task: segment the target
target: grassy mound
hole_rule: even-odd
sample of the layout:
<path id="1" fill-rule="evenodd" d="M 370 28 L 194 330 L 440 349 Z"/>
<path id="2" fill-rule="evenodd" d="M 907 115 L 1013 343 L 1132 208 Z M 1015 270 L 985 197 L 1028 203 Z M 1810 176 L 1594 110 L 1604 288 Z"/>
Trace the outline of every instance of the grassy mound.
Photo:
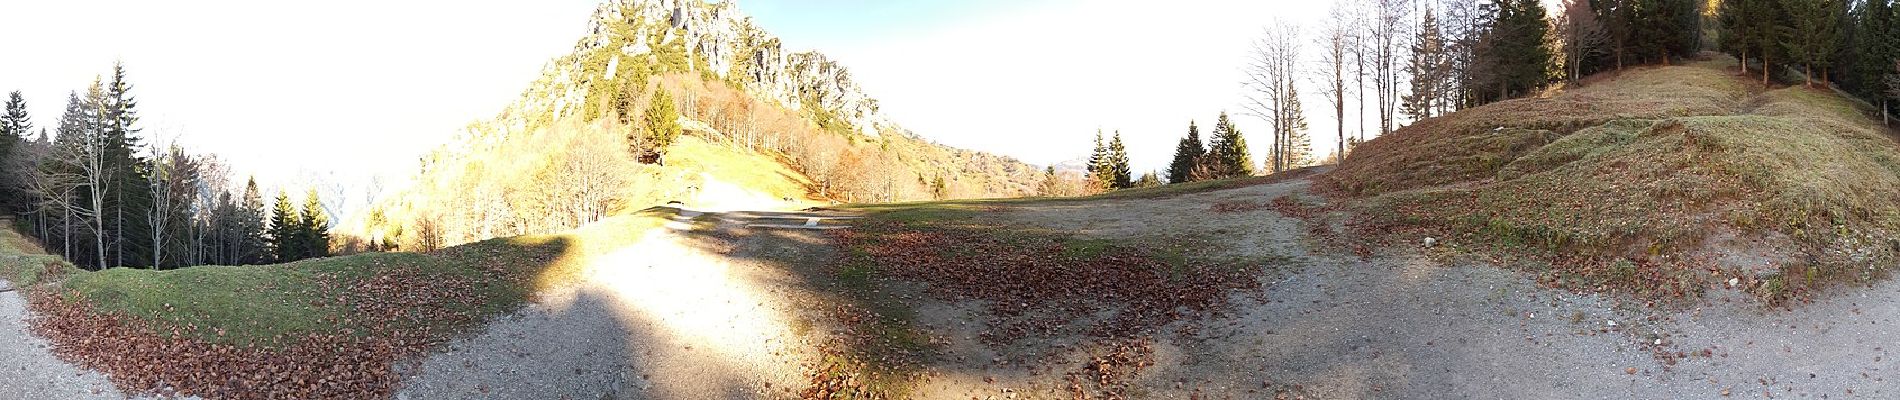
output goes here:
<path id="1" fill-rule="evenodd" d="M 1366 144 L 1320 181 L 1343 195 L 1362 198 L 1367 227 L 1383 231 L 1412 229 L 1529 251 L 1549 260 L 1545 279 L 1564 286 L 1625 290 L 1653 296 L 1692 295 L 1713 282 L 1737 277 L 1766 298 L 1781 299 L 1832 282 L 1865 282 L 1880 276 L 1900 251 L 1891 233 L 1900 227 L 1900 146 L 1850 101 L 1824 90 L 1795 87 L 1763 91 L 1711 65 L 1639 69 L 1545 98 L 1512 100 L 1421 122 Z M 1573 105 L 1599 100 L 1598 111 L 1578 113 Z"/>
<path id="2" fill-rule="evenodd" d="M 71 264 L 58 256 L 48 254 L 32 241 L 10 229 L 0 228 L 0 279 L 6 279 L 15 286 L 25 288 L 81 271 Z"/>
<path id="3" fill-rule="evenodd" d="M 1570 133 L 1618 119 L 1642 119 L 1731 114 L 1749 95 L 1749 84 L 1716 69 L 1694 66 L 1675 66 L 1628 72 L 1619 77 L 1601 78 L 1583 87 L 1547 96 L 1498 102 L 1423 121 L 1357 147 L 1352 157 L 1332 174 L 1341 188 L 1359 196 L 1490 178 L 1503 165 Z"/>

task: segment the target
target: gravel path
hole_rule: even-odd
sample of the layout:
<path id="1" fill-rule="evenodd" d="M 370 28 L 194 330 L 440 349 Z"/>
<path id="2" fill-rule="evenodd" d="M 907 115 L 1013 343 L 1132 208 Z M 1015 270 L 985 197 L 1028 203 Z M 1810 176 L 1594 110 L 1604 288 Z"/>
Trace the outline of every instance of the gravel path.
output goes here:
<path id="1" fill-rule="evenodd" d="M 49 350 L 47 341 L 30 333 L 27 321 L 29 316 L 25 300 L 18 291 L 0 292 L 0 345 L 0 365 L 0 399 L 114 399 L 125 398 L 103 376 L 95 372 L 82 370 L 58 360 Z M 0 287 L 11 287 L 8 282 L 0 279 Z"/>
<path id="2" fill-rule="evenodd" d="M 810 348 L 790 322 L 804 296 L 787 270 L 750 253 L 786 250 L 698 238 L 688 223 L 673 228 L 655 229 L 637 244 L 588 257 L 585 284 L 545 296 L 511 315 L 490 323 L 483 333 L 450 343 L 445 349 L 401 369 L 407 377 L 398 399 L 740 399 L 782 396 L 805 382 L 800 366 L 811 361 Z M 775 235 L 807 233 L 746 234 L 749 241 Z M 702 218 L 724 221 L 732 216 L 709 213 Z M 722 224 L 742 231 L 746 220 Z"/>

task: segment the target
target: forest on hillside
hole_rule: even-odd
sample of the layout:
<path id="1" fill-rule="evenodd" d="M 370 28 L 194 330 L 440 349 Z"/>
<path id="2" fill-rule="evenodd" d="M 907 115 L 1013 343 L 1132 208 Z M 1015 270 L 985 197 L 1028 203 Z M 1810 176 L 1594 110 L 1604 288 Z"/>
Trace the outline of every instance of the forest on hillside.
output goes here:
<path id="1" fill-rule="evenodd" d="M 12 216 L 15 229 L 39 239 L 43 247 L 80 266 L 95 269 L 112 267 L 171 268 L 194 265 L 240 265 L 291 261 L 330 254 L 330 218 L 313 186 L 302 197 L 301 207 L 292 204 L 287 190 L 280 190 L 268 206 L 254 178 L 237 185 L 236 172 L 214 154 L 193 154 L 175 142 L 176 136 L 166 136 L 140 128 L 137 100 L 123 64 L 117 64 L 106 79 L 96 79 L 84 90 L 70 93 L 63 113 L 51 124 L 34 120 L 20 91 L 9 93 L 0 127 L 0 209 Z"/>
<path id="2" fill-rule="evenodd" d="M 1868 102 L 1885 122 L 1900 98 L 1900 11 L 1888 0 L 1564 0 L 1553 10 L 1538 0 L 1336 0 L 1324 19 L 1310 25 L 1282 19 L 1271 22 L 1253 43 L 1244 70 L 1242 115 L 1267 122 L 1270 135 L 1261 173 L 1274 173 L 1338 160 L 1358 144 L 1414 122 L 1481 105 L 1539 93 L 1550 88 L 1586 85 L 1585 76 L 1639 66 L 1683 64 L 1712 49 L 1726 52 L 1741 60 L 1740 74 L 1758 74 L 1764 84 L 1779 82 L 1833 88 Z M 1164 177 L 1174 183 L 1251 174 L 1255 169 L 1241 136 L 1221 113 L 1214 138 L 1203 145 L 1198 125 L 1191 120 Z M 1091 186 L 1110 189 L 1134 187 L 1118 133 L 1105 144 L 1098 136 L 1088 169 Z M 1320 93 L 1326 102 L 1315 117 L 1333 120 L 1335 147 L 1326 158 L 1317 155 L 1310 130 L 1301 92 Z"/>

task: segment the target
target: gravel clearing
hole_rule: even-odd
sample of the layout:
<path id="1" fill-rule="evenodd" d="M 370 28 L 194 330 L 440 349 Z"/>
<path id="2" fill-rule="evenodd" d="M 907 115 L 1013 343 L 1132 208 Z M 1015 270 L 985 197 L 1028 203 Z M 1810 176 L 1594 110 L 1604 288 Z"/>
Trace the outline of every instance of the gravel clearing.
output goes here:
<path id="1" fill-rule="evenodd" d="M 1262 203 L 1280 196 L 1309 196 L 1305 179 L 1158 199 L 1034 203 L 1004 207 L 980 217 L 1051 228 L 1087 237 L 1164 242 L 1214 240 L 1207 252 L 1268 260 L 1258 292 L 1237 294 L 1235 311 L 1223 316 L 1176 322 L 1155 334 L 1153 364 L 1129 381 L 1136 398 L 1269 398 L 1282 393 L 1317 398 L 1363 399 L 1900 398 L 1900 286 L 1900 282 L 1833 289 L 1827 297 L 1786 310 L 1770 309 L 1734 289 L 1713 288 L 1701 304 L 1687 309 L 1655 308 L 1614 296 L 1575 293 L 1539 286 L 1530 275 L 1464 256 L 1434 257 L 1448 246 L 1401 245 L 1361 257 L 1316 246 L 1302 221 L 1269 209 L 1214 213 L 1209 205 L 1224 202 Z M 694 399 L 787 397 L 782 388 L 794 385 L 809 356 L 783 325 L 792 305 L 812 303 L 774 266 L 750 261 L 755 254 L 801 248 L 786 242 L 749 242 L 742 251 L 691 250 L 690 231 L 678 231 L 598 263 L 599 280 L 496 321 L 481 335 L 457 342 L 414 367 L 399 398 L 631 398 Z M 923 399 L 1014 398 L 1069 398 L 1065 374 L 1085 364 L 1098 349 L 1076 348 L 1083 338 L 1056 338 L 1015 348 L 992 348 L 977 341 L 986 316 L 980 304 L 928 298 L 915 305 L 918 322 L 945 352 L 913 395 Z"/>
<path id="2" fill-rule="evenodd" d="M 406 377 L 397 399 L 741 399 L 779 396 L 805 383 L 799 366 L 812 361 L 808 345 L 789 323 L 802 296 L 785 269 L 760 261 L 743 248 L 721 248 L 672 229 L 656 229 L 634 246 L 607 251 L 588 260 L 587 277 L 581 286 L 549 293 L 515 313 L 490 323 L 482 333 L 453 342 L 425 359 L 397 369 Z"/>
<path id="3" fill-rule="evenodd" d="M 20 291 L 0 291 L 0 342 L 6 345 L 0 345 L 0 399 L 114 399 L 125 398 L 108 381 L 106 377 L 97 373 L 80 369 L 59 360 L 49 350 L 47 341 L 31 333 L 28 321 L 31 317 Z M 0 279 L 0 287 L 11 287 L 9 282 Z"/>
<path id="4" fill-rule="evenodd" d="M 1684 310 L 1654 308 L 1612 296 L 1581 294 L 1539 286 L 1530 275 L 1465 257 L 1428 257 L 1435 250 L 1416 245 L 1384 249 L 1364 258 L 1316 247 L 1299 220 L 1268 209 L 1226 213 L 1209 212 L 1209 205 L 1224 202 L 1265 202 L 1279 196 L 1310 196 L 1306 179 L 1157 199 L 1035 204 L 1004 208 L 998 217 L 1090 236 L 1162 243 L 1213 236 L 1221 238 L 1208 251 L 1235 256 L 1274 256 L 1257 297 L 1244 293 L 1233 316 L 1180 322 L 1162 332 L 1155 345 L 1156 363 L 1131 382 L 1149 398 L 1267 398 L 1284 393 L 1331 399 L 1399 399 L 1852 398 L 1900 399 L 1900 294 L 1900 282 L 1886 281 L 1872 287 L 1834 287 L 1829 298 L 1774 311 L 1734 289 L 1712 289 L 1703 304 Z M 924 384 L 920 398 L 961 399 L 1014 392 L 1050 398 L 1066 395 L 1059 374 L 1023 374 L 1020 365 L 965 365 Z M 954 327 L 980 313 L 923 311 L 927 324 Z M 975 356 L 987 351 L 950 331 L 954 350 Z M 1055 358 L 1071 366 L 1087 360 L 1087 354 L 1069 353 Z"/>

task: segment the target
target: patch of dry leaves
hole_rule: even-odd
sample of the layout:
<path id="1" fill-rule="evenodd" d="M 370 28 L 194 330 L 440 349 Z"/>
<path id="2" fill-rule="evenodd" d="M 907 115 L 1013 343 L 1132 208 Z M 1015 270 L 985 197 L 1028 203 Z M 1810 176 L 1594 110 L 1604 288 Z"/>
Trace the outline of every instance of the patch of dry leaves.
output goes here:
<path id="1" fill-rule="evenodd" d="M 97 310 L 78 293 L 49 291 L 33 295 L 32 306 L 41 316 L 33 321 L 35 331 L 52 341 L 55 355 L 89 369 L 105 372 L 122 391 L 163 396 L 198 396 L 223 399 L 344 398 L 353 399 L 388 398 L 398 386 L 400 377 L 391 369 L 394 362 L 422 354 L 431 346 L 446 340 L 457 330 L 479 322 L 478 307 L 483 300 L 471 289 L 475 283 L 452 276 L 419 273 L 409 267 L 380 271 L 375 276 L 353 280 L 330 274 L 319 274 L 319 293 L 343 293 L 338 297 L 315 302 L 310 307 L 345 308 L 348 318 L 331 321 L 326 331 L 276 337 L 271 345 L 236 345 L 196 339 L 189 332 L 199 331 L 198 326 L 181 326 Z"/>
<path id="2" fill-rule="evenodd" d="M 947 300 L 973 300 L 986 307 L 988 324 L 977 340 L 992 346 L 1005 346 L 1024 339 L 1081 335 L 1105 351 L 1068 374 L 1070 390 L 1080 398 L 1122 398 L 1128 387 L 1127 380 L 1152 363 L 1151 336 L 1170 323 L 1225 312 L 1232 292 L 1257 287 L 1255 268 L 1196 260 L 1165 260 L 1139 248 L 1111 244 L 1087 251 L 1075 251 L 1060 236 L 995 232 L 982 229 L 917 228 L 886 222 L 870 222 L 851 229 L 832 232 L 839 245 L 856 253 L 854 262 L 873 267 L 877 276 L 922 283 L 933 296 Z"/>

